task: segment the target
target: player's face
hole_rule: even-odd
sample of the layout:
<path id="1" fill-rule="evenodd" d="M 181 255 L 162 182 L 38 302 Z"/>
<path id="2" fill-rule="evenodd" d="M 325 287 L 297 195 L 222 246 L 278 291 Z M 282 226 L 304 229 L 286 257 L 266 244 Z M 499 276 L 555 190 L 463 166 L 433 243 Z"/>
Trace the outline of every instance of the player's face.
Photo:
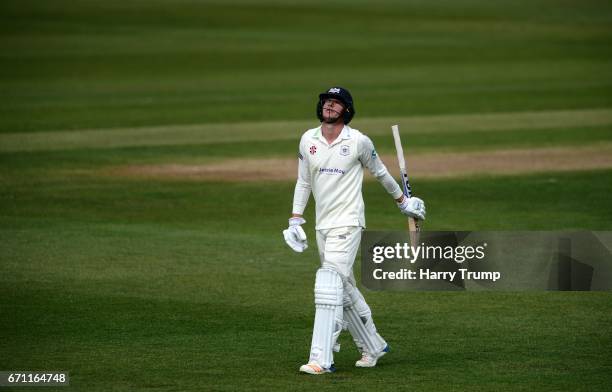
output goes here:
<path id="1" fill-rule="evenodd" d="M 324 101 L 322 113 L 323 115 L 323 121 L 327 123 L 336 123 L 340 119 L 341 119 L 344 112 L 345 108 L 341 101 L 331 98 L 329 98 Z"/>

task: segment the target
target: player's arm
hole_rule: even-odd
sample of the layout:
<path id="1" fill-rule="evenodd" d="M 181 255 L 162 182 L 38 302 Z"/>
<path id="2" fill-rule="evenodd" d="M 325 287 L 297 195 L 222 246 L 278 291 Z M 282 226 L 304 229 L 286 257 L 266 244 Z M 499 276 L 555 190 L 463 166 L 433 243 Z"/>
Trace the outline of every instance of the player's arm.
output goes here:
<path id="1" fill-rule="evenodd" d="M 363 135 L 360 140 L 359 145 L 359 159 L 363 166 L 367 168 L 372 175 L 376 178 L 396 202 L 398 207 L 403 214 L 414 217 L 421 220 L 425 220 L 425 206 L 424 201 L 416 197 L 409 198 L 404 195 L 400 187 L 390 173 L 376 152 L 373 142 L 367 136 Z"/>
<path id="2" fill-rule="evenodd" d="M 305 153 L 303 146 L 303 142 L 301 140 L 298 153 L 298 172 L 293 201 L 292 214 L 295 217 L 301 217 L 305 209 L 311 193 L 311 182 L 309 166 L 308 157 Z"/>
<path id="3" fill-rule="evenodd" d="M 308 158 L 304 152 L 302 140 L 301 140 L 298 155 L 298 174 L 294 194 L 292 211 L 292 215 L 289 219 L 289 227 L 283 231 L 283 235 L 287 244 L 296 252 L 302 252 L 308 247 L 306 235 L 301 225 L 307 222 L 302 216 L 311 193 L 311 182 Z"/>

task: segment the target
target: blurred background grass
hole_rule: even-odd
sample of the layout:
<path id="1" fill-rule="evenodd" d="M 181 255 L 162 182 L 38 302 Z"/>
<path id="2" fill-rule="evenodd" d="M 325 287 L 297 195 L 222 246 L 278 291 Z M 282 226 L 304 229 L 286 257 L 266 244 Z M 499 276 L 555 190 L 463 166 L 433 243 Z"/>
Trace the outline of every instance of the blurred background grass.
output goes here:
<path id="1" fill-rule="evenodd" d="M 3 90 L 0 103 L 0 131 L 9 132 L 264 120 L 312 119 L 316 93 L 335 83 L 349 87 L 355 95 L 358 118 L 446 113 L 463 113 L 609 107 L 611 83 L 611 5 L 606 1 L 402 1 L 367 2 L 363 1 L 242 1 L 220 2 L 198 1 L 6 1 L 0 5 L 0 84 Z"/>

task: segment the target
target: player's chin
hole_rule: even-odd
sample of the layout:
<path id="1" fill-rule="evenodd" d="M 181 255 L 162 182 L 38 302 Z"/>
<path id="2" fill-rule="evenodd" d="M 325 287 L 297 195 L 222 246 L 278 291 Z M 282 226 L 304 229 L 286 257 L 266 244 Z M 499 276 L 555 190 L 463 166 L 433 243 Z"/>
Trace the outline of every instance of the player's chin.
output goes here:
<path id="1" fill-rule="evenodd" d="M 340 118 L 340 116 L 338 115 L 330 116 L 326 115 L 324 116 L 323 117 L 323 121 L 326 123 L 332 124 L 338 122 L 338 121 Z"/>

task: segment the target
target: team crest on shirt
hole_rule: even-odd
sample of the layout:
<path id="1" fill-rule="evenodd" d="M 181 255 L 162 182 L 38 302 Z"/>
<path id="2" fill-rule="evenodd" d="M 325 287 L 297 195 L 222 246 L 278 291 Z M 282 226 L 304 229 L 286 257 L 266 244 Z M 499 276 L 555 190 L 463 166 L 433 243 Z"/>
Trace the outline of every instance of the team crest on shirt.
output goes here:
<path id="1" fill-rule="evenodd" d="M 316 153 L 317 149 L 315 145 L 312 145 L 309 150 L 310 154 L 313 155 Z"/>
<path id="2" fill-rule="evenodd" d="M 348 156 L 350 153 L 350 149 L 348 145 L 342 145 L 340 148 L 340 155 L 344 156 Z"/>

